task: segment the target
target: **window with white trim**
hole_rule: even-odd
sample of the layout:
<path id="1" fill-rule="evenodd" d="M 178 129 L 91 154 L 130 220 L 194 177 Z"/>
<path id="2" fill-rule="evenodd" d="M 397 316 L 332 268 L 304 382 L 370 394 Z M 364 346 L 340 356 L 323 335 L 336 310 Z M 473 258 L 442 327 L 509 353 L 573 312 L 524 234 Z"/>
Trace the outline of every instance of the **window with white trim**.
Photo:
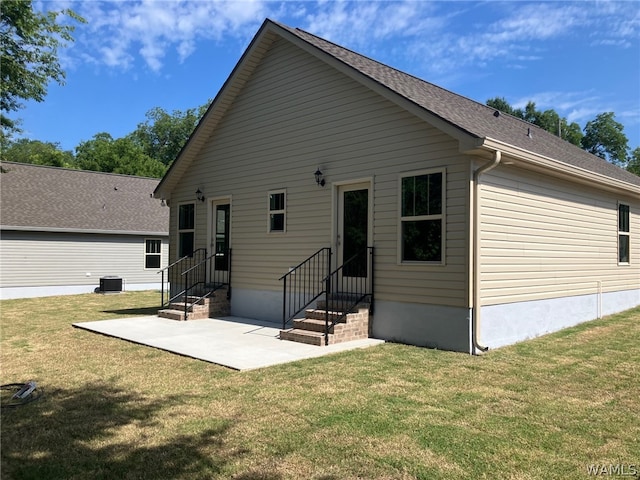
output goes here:
<path id="1" fill-rule="evenodd" d="M 629 205 L 620 203 L 618 206 L 618 263 L 625 264 L 630 262 L 630 209 Z"/>
<path id="2" fill-rule="evenodd" d="M 160 239 L 145 239 L 145 269 L 159 269 L 161 265 L 161 243 L 162 243 Z"/>
<path id="3" fill-rule="evenodd" d="M 181 258 L 185 256 L 193 257 L 195 234 L 195 204 L 192 203 L 178 205 L 178 257 Z"/>
<path id="4" fill-rule="evenodd" d="M 445 170 L 422 172 L 408 176 L 402 176 L 400 180 L 401 197 L 400 216 L 400 258 L 402 262 L 416 262 L 443 263 L 444 253 L 444 224 L 445 198 Z"/>
<path id="5" fill-rule="evenodd" d="M 278 191 L 272 191 L 268 193 L 268 232 L 286 232 L 286 193 L 283 189 Z"/>

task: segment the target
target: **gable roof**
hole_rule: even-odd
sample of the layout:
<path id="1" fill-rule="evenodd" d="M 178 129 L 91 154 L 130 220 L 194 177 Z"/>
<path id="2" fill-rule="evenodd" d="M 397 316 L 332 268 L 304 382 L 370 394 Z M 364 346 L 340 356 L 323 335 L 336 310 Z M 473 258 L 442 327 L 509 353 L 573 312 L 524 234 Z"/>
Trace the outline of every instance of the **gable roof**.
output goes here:
<path id="1" fill-rule="evenodd" d="M 432 84 L 299 29 L 290 27 L 267 19 L 263 24 L 195 130 L 191 137 L 155 191 L 155 196 L 162 197 L 168 195 L 213 131 L 227 109 L 275 38 L 282 37 L 417 115 L 459 140 L 462 151 L 470 153 L 485 150 L 505 149 L 512 156 L 532 162 L 548 170 L 569 170 L 572 177 L 608 184 L 640 193 L 640 177 L 624 170 L 579 148 L 532 124 Z"/>
<path id="2" fill-rule="evenodd" d="M 20 230 L 123 234 L 167 236 L 169 228 L 169 208 L 163 207 L 157 199 L 150 197 L 160 181 L 156 179 L 9 162 L 1 162 L 0 167 L 0 204 L 1 208 L 0 227 L 4 230 Z"/>

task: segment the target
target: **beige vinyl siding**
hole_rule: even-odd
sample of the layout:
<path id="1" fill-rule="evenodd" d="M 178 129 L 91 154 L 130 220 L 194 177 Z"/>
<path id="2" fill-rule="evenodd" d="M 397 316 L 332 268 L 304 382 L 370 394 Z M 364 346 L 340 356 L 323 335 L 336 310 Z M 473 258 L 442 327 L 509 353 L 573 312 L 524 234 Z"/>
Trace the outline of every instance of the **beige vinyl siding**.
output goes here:
<path id="1" fill-rule="evenodd" d="M 105 276 L 119 276 L 129 283 L 160 283 L 160 277 L 155 269 L 145 269 L 145 239 L 157 238 L 162 240 L 161 253 L 161 267 L 167 266 L 168 256 L 168 241 L 167 237 L 114 235 L 11 231 L 3 230 L 0 251 L 0 287 L 26 287 L 68 285 L 99 285 L 99 278 Z"/>
<path id="2" fill-rule="evenodd" d="M 600 284 L 603 292 L 640 288 L 640 204 L 638 200 L 559 180 L 503 166 L 482 177 L 481 290 L 482 304 L 487 305 L 597 293 Z M 617 241 L 618 201 L 631 205 L 631 265 L 618 265 Z"/>
<path id="3" fill-rule="evenodd" d="M 280 276 L 320 248 L 333 245 L 334 191 L 335 183 L 371 179 L 374 199 L 374 244 L 376 248 L 376 296 L 380 299 L 461 306 L 467 306 L 467 261 L 466 257 L 469 166 L 454 140 L 291 44 L 280 40 L 275 42 L 217 126 L 215 131 L 171 195 L 172 216 L 171 220 L 172 244 L 176 243 L 176 204 L 195 199 L 195 192 L 199 187 L 209 199 L 228 196 L 232 197 L 231 218 L 231 244 L 233 251 L 233 283 L 236 288 L 277 291 L 281 290 Z M 445 167 L 447 183 L 446 236 L 446 262 L 445 266 L 399 265 L 397 260 L 398 190 L 400 173 Z M 286 232 L 276 235 L 267 233 L 267 193 L 286 188 Z M 211 211 L 208 202 L 196 205 L 196 247 L 206 247 Z M 315 184 L 314 173 L 319 166 L 328 184 L 323 189 Z"/>

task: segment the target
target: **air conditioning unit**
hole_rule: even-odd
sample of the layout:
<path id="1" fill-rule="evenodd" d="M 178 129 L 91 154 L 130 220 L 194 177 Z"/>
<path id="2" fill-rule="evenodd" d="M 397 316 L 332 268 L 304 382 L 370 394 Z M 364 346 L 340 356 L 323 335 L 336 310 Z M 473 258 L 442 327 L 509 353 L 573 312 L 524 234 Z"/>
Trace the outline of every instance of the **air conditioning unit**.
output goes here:
<path id="1" fill-rule="evenodd" d="M 100 283 L 99 292 L 103 293 L 118 292 L 122 292 L 122 278 L 115 276 L 106 276 L 100 278 Z"/>

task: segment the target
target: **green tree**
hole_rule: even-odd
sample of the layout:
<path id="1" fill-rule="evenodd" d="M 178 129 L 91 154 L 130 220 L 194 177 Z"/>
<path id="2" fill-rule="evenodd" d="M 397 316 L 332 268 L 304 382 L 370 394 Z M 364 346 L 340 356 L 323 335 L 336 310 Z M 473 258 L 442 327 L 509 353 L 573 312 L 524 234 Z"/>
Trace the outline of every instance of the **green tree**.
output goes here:
<path id="1" fill-rule="evenodd" d="M 184 111 L 175 110 L 170 114 L 160 107 L 153 108 L 146 113 L 146 121 L 138 124 L 136 130 L 127 136 L 141 147 L 145 154 L 154 159 L 159 161 L 168 166 L 173 162 L 190 136 L 209 104 L 196 108 L 188 109 Z"/>
<path id="2" fill-rule="evenodd" d="M 44 100 L 49 82 L 53 81 L 64 85 L 65 73 L 59 64 L 58 49 L 73 41 L 71 34 L 75 27 L 58 22 L 59 15 L 65 15 L 83 23 L 84 19 L 69 9 L 56 12 L 52 11 L 44 13 L 34 12 L 31 0 L 3 0 L 0 10 L 0 75 L 2 87 L 0 95 L 0 121 L 3 137 L 20 130 L 16 121 L 5 116 L 23 107 L 22 101 L 31 99 L 40 102 Z"/>
<path id="3" fill-rule="evenodd" d="M 561 138 L 577 146 L 581 146 L 581 141 L 583 136 L 581 127 L 578 123 L 574 122 L 569 124 L 564 117 L 561 121 Z"/>
<path id="4" fill-rule="evenodd" d="M 520 111 L 517 112 L 509 103 L 504 97 L 496 97 L 486 101 L 486 105 L 495 109 L 501 112 L 509 114 L 517 117 L 522 118 Z"/>
<path id="5" fill-rule="evenodd" d="M 139 145 L 129 138 L 113 139 L 109 133 L 97 133 L 91 140 L 81 142 L 76 149 L 76 164 L 80 169 L 158 178 L 163 176 L 167 167 L 161 162 L 148 156 Z"/>
<path id="6" fill-rule="evenodd" d="M 584 130 L 585 134 L 582 140 L 582 147 L 591 153 L 619 166 L 625 166 L 627 162 L 628 140 L 623 131 L 625 127 L 615 120 L 615 116 L 613 112 L 606 112 L 597 115 L 595 119 L 586 123 Z"/>
<path id="7" fill-rule="evenodd" d="M 640 176 L 640 147 L 636 147 L 631 153 L 627 166 L 627 170 L 639 176 Z"/>
<path id="8" fill-rule="evenodd" d="M 37 141 L 39 140 L 19 139 L 9 143 L 2 151 L 1 158 L 5 161 L 12 161 L 14 162 L 70 168 L 75 168 L 74 157 L 72 151 L 63 151 L 57 143 Z"/>
<path id="9" fill-rule="evenodd" d="M 566 118 L 560 116 L 555 110 L 551 109 L 541 111 L 536 108 L 535 102 L 529 101 L 524 109 L 514 109 L 504 98 L 496 97 L 485 102 L 487 105 L 501 111 L 522 119 L 540 127 L 549 132 L 577 146 L 581 146 L 582 132 L 580 127 L 577 123 L 573 122 L 569 124 Z"/>

